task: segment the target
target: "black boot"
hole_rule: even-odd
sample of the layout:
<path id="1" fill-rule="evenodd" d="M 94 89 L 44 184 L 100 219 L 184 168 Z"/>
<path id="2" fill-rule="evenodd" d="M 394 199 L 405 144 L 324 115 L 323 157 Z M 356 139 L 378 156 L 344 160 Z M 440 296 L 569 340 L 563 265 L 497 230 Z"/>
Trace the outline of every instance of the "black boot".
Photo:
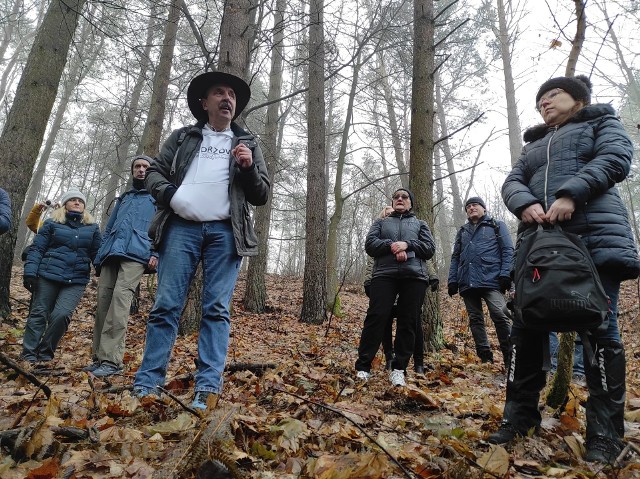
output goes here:
<path id="1" fill-rule="evenodd" d="M 586 407 L 587 428 L 586 426 L 587 451 L 584 458 L 586 461 L 613 464 L 623 448 L 624 426 L 624 412 L 626 385 L 625 376 L 626 361 L 624 349 L 621 343 L 617 341 L 592 341 L 596 365 L 585 364 L 585 370 L 589 395 Z"/>

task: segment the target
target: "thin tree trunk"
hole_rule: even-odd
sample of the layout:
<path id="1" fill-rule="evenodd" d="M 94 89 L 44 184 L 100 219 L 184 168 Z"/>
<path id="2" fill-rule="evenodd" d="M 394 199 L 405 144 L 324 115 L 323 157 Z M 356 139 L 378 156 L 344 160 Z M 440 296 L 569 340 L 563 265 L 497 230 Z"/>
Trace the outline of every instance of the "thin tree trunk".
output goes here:
<path id="1" fill-rule="evenodd" d="M 572 42 L 572 46 L 566 66 L 565 75 L 571 77 L 575 75 L 576 66 L 582 49 L 586 34 L 586 28 L 587 24 L 586 21 L 585 0 L 574 0 L 576 17 L 577 23 L 576 34 Z"/>
<path id="2" fill-rule="evenodd" d="M 416 203 L 414 210 L 418 218 L 426 220 L 432 230 L 434 222 L 433 213 L 433 153 L 434 149 L 433 130 L 434 104 L 434 33 L 433 0 L 414 0 L 414 27 L 413 72 L 411 114 L 410 173 L 410 188 L 415 195 Z M 440 349 L 444 343 L 443 328 L 439 310 L 437 295 L 426 294 L 422 317 L 426 352 Z"/>
<path id="3" fill-rule="evenodd" d="M 50 4 L 35 39 L 17 88 L 13 104 L 6 120 L 0 140 L 0 185 L 8 191 L 12 205 L 22 205 L 33 169 L 44 135 L 67 59 L 68 52 L 85 0 L 68 0 L 64 2 L 54 0 Z M 9 299 L 9 288 L 11 276 L 11 260 L 17 237 L 18 224 L 20 220 L 20 208 L 14 206 L 12 213 L 13 226 L 8 233 L 0 237 L 0 258 L 4 258 L 0 264 L 0 317 L 5 317 L 10 310 Z"/>
<path id="4" fill-rule="evenodd" d="M 307 107 L 308 127 L 308 156 L 307 179 L 305 260 L 301 321 L 314 324 L 321 324 L 326 317 L 326 232 L 327 198 L 326 194 L 325 155 L 325 103 L 324 96 L 325 52 L 324 37 L 323 0 L 310 0 L 309 49 L 309 87 Z"/>
<path id="5" fill-rule="evenodd" d="M 265 282 L 268 254 L 268 238 L 270 226 L 272 195 L 269 195 L 267 203 L 262 207 L 256 209 L 255 220 L 255 228 L 258 238 L 258 255 L 250 259 L 248 269 L 244 301 L 244 308 L 252 312 L 261 313 L 265 311 L 267 295 Z M 277 0 L 274 14 L 273 43 L 268 101 L 270 102 L 281 97 L 282 91 L 282 71 L 284 47 L 284 14 L 286 7 L 286 0 Z M 269 176 L 273 186 L 277 162 L 280 155 L 279 142 L 279 127 L 278 122 L 284 123 L 284 118 L 279 116 L 280 102 L 272 102 L 267 108 L 265 131 L 262 141 L 264 148 L 264 156 Z"/>
<path id="6" fill-rule="evenodd" d="M 158 154 L 163 127 L 168 88 L 173 57 L 179 20 L 179 15 L 180 11 L 179 6 L 180 0 L 172 0 L 164 33 L 164 38 L 159 63 L 156 70 L 153 83 L 153 92 L 151 100 L 147 119 L 141 141 L 142 148 L 143 152 L 149 156 L 153 157 Z"/>

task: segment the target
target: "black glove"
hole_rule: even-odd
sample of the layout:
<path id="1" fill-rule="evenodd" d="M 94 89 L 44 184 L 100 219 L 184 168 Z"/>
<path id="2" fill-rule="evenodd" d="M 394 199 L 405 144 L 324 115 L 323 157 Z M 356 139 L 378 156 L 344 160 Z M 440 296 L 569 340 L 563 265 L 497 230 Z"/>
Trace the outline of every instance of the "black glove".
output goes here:
<path id="1" fill-rule="evenodd" d="M 36 281 L 36 277 L 30 276 L 24 276 L 23 279 L 23 284 L 24 286 L 28 291 L 33 293 L 33 292 L 35 288 Z"/>
<path id="2" fill-rule="evenodd" d="M 458 284 L 457 282 L 453 282 L 448 284 L 448 293 L 451 297 L 458 293 Z"/>
<path id="3" fill-rule="evenodd" d="M 436 292 L 438 290 L 439 286 L 439 279 L 436 277 L 429 279 L 429 283 L 430 289 L 432 292 Z"/>
<path id="4" fill-rule="evenodd" d="M 502 293 L 506 293 L 511 287 L 512 282 L 510 277 L 506 277 L 502 276 L 498 279 L 500 290 Z"/>

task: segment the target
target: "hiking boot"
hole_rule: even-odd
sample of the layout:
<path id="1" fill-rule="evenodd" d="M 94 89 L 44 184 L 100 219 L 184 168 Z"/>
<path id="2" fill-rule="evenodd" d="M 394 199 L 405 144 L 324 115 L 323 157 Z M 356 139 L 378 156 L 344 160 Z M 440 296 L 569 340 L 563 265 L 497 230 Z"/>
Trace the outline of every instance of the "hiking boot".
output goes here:
<path id="1" fill-rule="evenodd" d="M 586 449 L 584 460 L 588 462 L 596 462 L 613 465 L 620 454 L 622 450 L 622 446 L 619 441 L 605 436 L 597 435 L 587 440 Z"/>
<path id="2" fill-rule="evenodd" d="M 371 373 L 367 371 L 357 371 L 356 375 L 356 379 L 358 380 L 365 381 L 365 382 L 369 380 L 371 376 Z"/>
<path id="3" fill-rule="evenodd" d="M 576 385 L 585 388 L 587 387 L 586 378 L 585 374 L 576 373 L 572 375 L 572 378 L 571 382 Z"/>
<path id="4" fill-rule="evenodd" d="M 391 358 L 386 360 L 385 369 L 385 370 L 390 371 L 392 370 L 392 366 L 393 358 Z"/>
<path id="5" fill-rule="evenodd" d="M 88 372 L 92 372 L 99 368 L 100 366 L 100 362 L 96 360 L 97 361 L 94 361 L 89 365 L 83 368 L 82 371 Z"/>
<path id="6" fill-rule="evenodd" d="M 513 425 L 505 421 L 503 421 L 500 427 L 497 431 L 493 433 L 488 436 L 487 441 L 491 444 L 502 445 L 510 442 L 516 438 L 524 436 Z"/>
<path id="7" fill-rule="evenodd" d="M 151 393 L 147 388 L 138 386 L 133 388 L 133 393 L 132 391 L 133 396 L 134 396 L 139 399 L 142 399 L 150 395 L 151 395 Z"/>
<path id="8" fill-rule="evenodd" d="M 117 374 L 122 373 L 123 369 L 120 367 L 106 361 L 101 363 L 99 367 L 92 371 L 93 376 L 98 377 L 106 377 Z"/>
<path id="9" fill-rule="evenodd" d="M 425 373 L 425 367 L 422 365 L 414 365 L 414 370 L 416 374 L 420 375 L 424 375 Z"/>
<path id="10" fill-rule="evenodd" d="M 405 387 L 406 385 L 404 371 L 402 370 L 393 369 L 389 374 L 389 378 L 393 386 Z"/>
<path id="11" fill-rule="evenodd" d="M 218 399 L 219 395 L 212 392 L 206 391 L 196 391 L 191 407 L 194 409 L 203 411 L 209 408 L 213 409 L 217 404 Z"/>

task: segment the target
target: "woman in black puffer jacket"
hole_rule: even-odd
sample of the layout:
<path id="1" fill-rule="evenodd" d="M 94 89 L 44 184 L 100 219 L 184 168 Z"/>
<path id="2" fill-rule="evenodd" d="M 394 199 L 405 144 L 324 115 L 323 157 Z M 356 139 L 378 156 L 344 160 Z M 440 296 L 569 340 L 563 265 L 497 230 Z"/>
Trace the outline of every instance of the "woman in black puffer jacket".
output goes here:
<path id="1" fill-rule="evenodd" d="M 81 299 L 89 279 L 91 265 L 101 244 L 101 236 L 99 228 L 89 213 L 85 209 L 86 198 L 80 191 L 72 189 L 62 196 L 61 205 L 40 228 L 28 253 L 24 268 L 23 282 L 25 287 L 33 294 L 31 308 L 24 334 L 21 358 L 29 362 L 52 360 L 58 344 L 68 327 L 72 313 Z"/>
<path id="2" fill-rule="evenodd" d="M 626 209 L 615 185 L 625 179 L 630 170 L 634 146 L 610 105 L 602 104 L 590 105 L 591 83 L 587 77 L 554 77 L 543 84 L 536 95 L 537 106 L 545 123 L 527 131 L 523 137 L 527 143 L 518 162 L 506 179 L 502 189 L 502 196 L 509 210 L 522 220 L 519 232 L 542 223 L 560 223 L 563 229 L 581 236 L 597 268 L 604 288 L 610 300 L 609 325 L 606 333 L 593 332 L 591 341 L 598 365 L 585 364 L 585 368 L 589 397 L 586 408 L 587 428 L 586 461 L 613 462 L 621 450 L 624 433 L 625 375 L 625 357 L 617 323 L 617 303 L 621 280 L 637 278 L 640 273 L 640 264 Z M 489 437 L 490 442 L 503 443 L 540 426 L 541 417 L 538 407 L 539 394 L 547 380 L 542 368 L 543 344 L 548 333 L 526 330 L 515 321 L 512 330 L 512 361 L 509 368 L 504 419 L 501 429 Z"/>
<path id="3" fill-rule="evenodd" d="M 413 353 L 417 318 L 419 317 L 429 280 L 429 274 L 426 262 L 433 256 L 435 249 L 434 241 L 426 222 L 420 220 L 410 211 L 413 205 L 413 194 L 405 189 L 399 189 L 393 195 L 392 205 L 395 210 L 388 217 L 376 220 L 370 229 L 366 239 L 365 248 L 368 255 L 374 257 L 374 262 L 370 288 L 370 302 L 361 337 L 356 364 L 357 379 L 367 380 L 370 376 L 371 364 L 381 344 L 386 325 L 397 297 L 397 325 L 390 379 L 394 386 L 405 386 L 404 372 Z"/>

